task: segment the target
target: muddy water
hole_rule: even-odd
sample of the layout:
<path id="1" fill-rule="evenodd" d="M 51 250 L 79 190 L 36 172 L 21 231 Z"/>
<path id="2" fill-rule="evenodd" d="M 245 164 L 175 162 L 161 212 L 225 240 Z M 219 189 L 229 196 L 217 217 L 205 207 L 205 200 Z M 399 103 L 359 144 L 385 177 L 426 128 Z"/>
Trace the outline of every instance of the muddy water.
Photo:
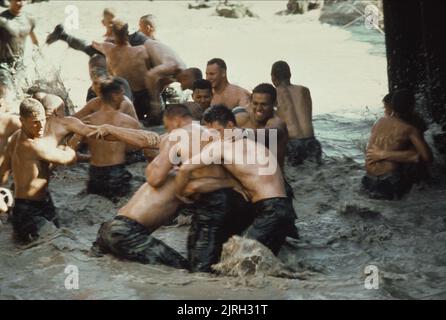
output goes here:
<path id="1" fill-rule="evenodd" d="M 101 197 L 84 193 L 87 170 L 86 164 L 56 171 L 50 188 L 64 228 L 58 234 L 27 247 L 20 247 L 11 242 L 11 226 L 7 224 L 0 225 L 0 299 L 200 299 L 204 298 L 217 299 L 301 299 L 352 298 L 367 299 L 390 298 L 446 298 L 446 218 L 445 214 L 446 186 L 434 181 L 434 185 L 421 190 L 415 190 L 400 202 L 376 201 L 367 199 L 358 193 L 358 185 L 363 172 L 361 165 L 349 158 L 327 158 L 323 167 L 308 166 L 293 170 L 287 169 L 287 175 L 296 194 L 294 205 L 299 216 L 298 223 L 301 239 L 297 241 L 289 239 L 279 254 L 280 265 L 271 259 L 271 268 L 283 268 L 300 276 L 294 277 L 281 272 L 256 274 L 248 273 L 241 277 L 192 274 L 162 266 L 151 266 L 120 260 L 110 256 L 91 258 L 87 253 L 101 222 L 111 218 L 126 199 L 115 205 Z M 188 226 L 172 226 L 162 227 L 155 235 L 185 255 Z M 67 275 L 63 272 L 68 265 L 76 265 L 79 271 L 79 290 L 67 290 L 64 285 Z M 378 267 L 379 289 L 366 289 L 364 269 L 369 265 Z M 144 164 L 140 163 L 129 167 L 136 177 L 133 182 L 134 190 L 142 183 Z M 239 261 L 252 259 L 252 245 L 248 252 L 238 251 Z"/>

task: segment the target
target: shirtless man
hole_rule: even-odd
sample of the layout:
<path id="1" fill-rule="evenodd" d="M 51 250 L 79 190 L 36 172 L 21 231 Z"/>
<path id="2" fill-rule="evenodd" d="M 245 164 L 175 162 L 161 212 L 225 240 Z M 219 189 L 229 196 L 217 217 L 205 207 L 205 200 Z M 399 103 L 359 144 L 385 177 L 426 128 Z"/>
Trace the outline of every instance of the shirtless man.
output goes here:
<path id="1" fill-rule="evenodd" d="M 271 151 L 275 152 L 280 166 L 283 170 L 286 148 L 288 141 L 288 133 L 286 123 L 275 114 L 274 108 L 276 104 L 276 90 L 272 85 L 264 83 L 255 87 L 251 96 L 250 103 L 245 112 L 239 112 L 242 110 L 237 107 L 236 116 L 236 121 L 239 128 L 253 129 L 256 137 L 257 137 L 258 129 L 264 129 L 265 136 L 264 140 L 266 145 Z M 276 131 L 276 144 L 275 148 L 270 148 L 270 143 L 269 139 L 270 131 Z"/>
<path id="2" fill-rule="evenodd" d="M 72 49 L 82 51 L 91 57 L 99 52 L 90 45 L 87 44 L 87 41 L 77 38 L 66 33 L 62 24 L 58 24 L 55 28 L 48 36 L 46 42 L 49 45 L 59 40 L 65 41 Z M 154 39 L 155 29 L 154 18 L 151 14 L 142 16 L 139 20 L 139 30 L 129 35 L 129 43 L 133 46 L 143 45 L 148 38 Z M 110 8 L 106 8 L 103 12 L 102 24 L 106 27 L 106 32 L 104 35 L 104 42 L 114 42 L 111 26 L 113 20 L 116 16 L 116 12 Z"/>
<path id="3" fill-rule="evenodd" d="M 104 252 L 110 252 L 121 257 L 140 261 L 144 263 L 163 263 L 174 267 L 189 268 L 189 264 L 178 254 L 157 240 L 149 236 L 152 232 L 175 216 L 181 203 L 175 196 L 175 188 L 174 181 L 175 171 L 169 155 L 173 152 L 178 154 L 180 147 L 166 135 L 160 145 L 160 154 L 148 167 L 146 171 L 147 181 L 137 192 L 126 206 L 121 209 L 115 219 L 102 225 L 94 247 Z M 214 207 L 208 205 L 209 211 L 208 216 L 216 215 L 223 210 L 229 210 L 226 200 L 230 188 L 235 188 L 240 191 L 238 182 L 229 176 L 223 169 L 213 165 L 203 170 L 194 172 L 193 180 L 186 188 L 185 196 L 201 194 L 209 198 L 209 194 L 214 194 Z M 181 129 L 187 131 L 190 139 L 194 127 L 200 131 L 205 130 L 198 125 L 193 125 L 190 113 L 185 105 L 170 105 L 166 110 L 163 121 L 168 131 L 174 134 L 176 129 Z M 133 130 L 104 126 L 100 126 L 97 131 L 100 135 L 106 136 L 110 134 L 120 138 L 124 141 L 142 147 L 146 146 L 147 135 L 141 130 Z M 211 233 L 205 247 L 206 253 L 213 252 L 216 240 Z M 197 239 L 189 237 L 188 245 L 196 243 Z M 180 158 L 185 159 L 187 155 L 179 154 Z M 214 192 L 224 188 L 225 192 Z M 192 265 L 192 270 L 197 271 L 196 266 Z M 210 259 L 206 255 L 203 259 Z M 178 148 L 174 152 L 172 148 Z"/>
<path id="4" fill-rule="evenodd" d="M 58 227 L 57 216 L 48 189 L 50 174 L 50 163 L 66 165 L 75 161 L 75 151 L 68 147 L 58 147 L 50 143 L 44 136 L 46 117 L 44 109 L 41 103 L 34 99 L 28 98 L 23 101 L 20 106 L 20 120 L 23 127 L 13 135 L 7 149 L 7 154 L 4 161 L 0 167 L 0 184 L 6 184 L 9 172 L 13 172 L 15 191 L 15 203 L 12 213 L 11 220 L 16 238 L 20 241 L 28 241 L 36 239 L 44 227 L 51 223 Z"/>
<path id="5" fill-rule="evenodd" d="M 212 83 L 213 91 L 213 96 L 212 100 L 211 105 L 223 104 L 229 108 L 232 109 L 238 106 L 243 106 L 245 107 L 249 105 L 249 101 L 250 95 L 249 91 L 238 86 L 229 83 L 227 77 L 227 67 L 225 61 L 219 58 L 215 58 L 208 61 L 206 69 L 206 79 Z"/>
<path id="6" fill-rule="evenodd" d="M 407 121 L 412 115 L 413 107 L 415 103 L 413 94 L 406 90 L 400 90 L 395 92 L 392 101 L 392 113 L 381 118 L 374 126 L 367 147 L 366 168 L 367 174 L 362 181 L 362 189 L 368 193 L 371 198 L 392 200 L 399 199 L 411 189 L 413 182 L 413 177 L 407 174 L 403 169 L 403 164 L 422 162 L 429 164 L 432 160 L 432 153 L 429 147 L 425 141 L 420 130 Z"/>
<path id="7" fill-rule="evenodd" d="M 180 83 L 182 90 L 191 89 L 193 88 L 193 83 L 198 80 L 201 72 L 198 68 L 186 68 L 185 64 L 176 53 L 168 46 L 157 40 L 149 39 L 144 44 L 150 60 L 151 69 L 147 71 L 145 80 L 146 86 L 151 98 L 150 108 L 154 114 L 161 114 L 162 110 L 162 104 L 160 95 L 166 86 L 176 81 Z"/>
<path id="8" fill-rule="evenodd" d="M 244 231 L 244 236 L 259 241 L 271 249 L 273 253 L 277 255 L 287 235 L 295 235 L 296 229 L 294 223 L 296 218 L 291 199 L 287 196 L 283 177 L 274 155 L 263 146 L 250 139 L 245 139 L 241 129 L 233 130 L 233 134 L 229 137 L 224 133 L 224 129 L 235 129 L 235 118 L 230 109 L 223 106 L 213 106 L 204 114 L 204 120 L 208 127 L 219 131 L 222 139 L 210 143 L 204 147 L 201 153 L 182 163 L 176 177 L 176 190 L 179 197 L 183 196 L 184 188 L 190 180 L 194 171 L 205 168 L 208 163 L 219 163 L 238 180 L 247 193 L 255 211 L 254 220 L 250 226 Z M 217 224 L 213 220 L 206 222 L 211 230 L 222 228 L 223 223 Z M 251 164 L 246 163 L 249 151 L 255 152 L 255 161 Z M 242 154 L 233 151 L 235 146 L 236 150 L 241 149 Z M 237 161 L 244 158 L 244 161 Z"/>
<path id="9" fill-rule="evenodd" d="M 7 111 L 7 101 L 10 97 L 14 86 L 14 79 L 17 79 L 19 73 L 23 72 L 24 68 L 23 60 L 26 40 L 29 34 L 34 45 L 38 46 L 38 41 L 34 32 L 35 24 L 34 20 L 21 11 L 24 4 L 23 0 L 10 0 L 9 9 L 0 13 L 0 101 L 0 111 Z"/>
<path id="10" fill-rule="evenodd" d="M 0 166 L 3 161 L 4 157 L 4 153 L 10 136 L 19 129 L 21 128 L 20 116 L 0 112 Z"/>
<path id="11" fill-rule="evenodd" d="M 90 56 L 92 56 L 99 53 L 99 52 L 85 41 L 81 39 L 72 36 L 66 33 L 62 24 L 58 24 L 55 28 L 52 33 L 47 36 L 46 43 L 49 45 L 59 40 L 66 42 L 70 48 L 83 52 Z M 105 42 L 113 42 L 112 28 L 111 24 L 116 15 L 116 11 L 111 8 L 105 8 L 103 11 L 103 18 L 101 22 L 104 27 L 106 31 L 103 37 Z"/>
<path id="12" fill-rule="evenodd" d="M 129 192 L 131 175 L 125 168 L 126 154 L 126 144 L 120 141 L 107 141 L 88 138 L 87 143 L 89 147 L 91 155 L 89 174 L 89 179 L 87 187 L 87 192 L 101 195 L 113 200 L 117 197 L 121 197 L 125 195 Z M 89 124 L 94 125 L 108 124 L 120 127 L 135 129 L 140 129 L 139 122 L 133 118 L 123 113 L 118 110 L 124 99 L 123 91 L 120 83 L 117 79 L 113 79 L 103 84 L 101 88 L 101 95 L 102 105 L 100 110 L 84 118 Z"/>
<path id="13" fill-rule="evenodd" d="M 272 81 L 277 90 L 277 96 L 278 102 L 277 113 L 279 117 L 286 122 L 290 139 L 288 143 L 287 157 L 288 163 L 292 166 L 297 166 L 301 164 L 306 160 L 314 161 L 319 164 L 321 163 L 322 151 L 321 145 L 315 137 L 312 122 L 312 102 L 309 89 L 303 86 L 290 84 L 291 74 L 289 66 L 285 61 L 277 61 L 272 65 L 271 75 Z"/>
<path id="14" fill-rule="evenodd" d="M 145 86 L 145 76 L 149 66 L 149 56 L 144 46 L 138 46 L 132 47 L 128 41 L 128 25 L 121 20 L 115 19 L 112 24 L 112 30 L 114 38 L 114 43 L 107 42 L 101 43 L 93 42 L 93 47 L 105 55 L 108 68 L 113 75 L 123 77 L 128 81 L 131 88 L 134 99 L 134 104 L 139 120 L 156 120 L 159 114 L 155 114 L 148 109 L 150 102 L 150 98 Z"/>
<path id="15" fill-rule="evenodd" d="M 194 82 L 192 90 L 192 96 L 193 102 L 185 102 L 185 105 L 188 107 L 192 114 L 193 119 L 197 121 L 201 121 L 203 113 L 206 109 L 210 107 L 210 105 L 212 98 L 212 87 L 211 83 L 207 80 L 203 79 L 199 79 Z"/>

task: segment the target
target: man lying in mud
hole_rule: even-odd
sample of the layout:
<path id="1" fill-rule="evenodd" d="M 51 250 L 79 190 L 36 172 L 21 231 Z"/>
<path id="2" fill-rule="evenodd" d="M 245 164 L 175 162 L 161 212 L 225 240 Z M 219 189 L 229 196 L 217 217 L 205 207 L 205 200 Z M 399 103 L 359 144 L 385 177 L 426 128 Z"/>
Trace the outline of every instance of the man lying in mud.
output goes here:
<path id="1" fill-rule="evenodd" d="M 150 97 L 145 86 L 145 77 L 150 65 L 149 56 L 144 46 L 131 46 L 129 43 L 128 24 L 121 20 L 115 19 L 112 23 L 112 32 L 114 39 L 114 43 L 106 42 L 101 43 L 93 42 L 93 47 L 102 53 L 106 56 L 107 64 L 108 68 L 114 76 L 119 76 L 125 78 L 129 83 L 132 90 L 132 94 L 134 98 L 134 104 L 139 120 L 147 120 L 152 123 L 152 118 L 156 120 L 159 114 L 155 113 L 148 109 L 150 105 Z"/>
<path id="2" fill-rule="evenodd" d="M 147 182 L 135 194 L 127 205 L 120 209 L 117 217 L 101 226 L 94 247 L 94 251 L 109 252 L 121 257 L 147 263 L 159 263 L 180 268 L 190 268 L 189 262 L 183 258 L 172 249 L 150 235 L 155 230 L 178 214 L 181 202 L 175 195 L 175 188 L 174 181 L 175 173 L 174 164 L 170 158 L 171 153 L 179 156 L 178 160 L 190 158 L 188 155 L 181 154 L 182 146 L 188 148 L 193 128 L 197 129 L 199 134 L 206 130 L 197 124 L 192 124 L 192 117 L 187 107 L 183 105 L 170 105 L 166 110 L 163 120 L 168 131 L 175 136 L 165 135 L 160 145 L 160 155 L 147 167 L 146 174 Z M 194 180 L 185 187 L 185 194 L 203 197 L 208 197 L 208 217 L 222 211 L 230 208 L 225 201 L 225 192 L 214 193 L 215 199 L 212 207 L 208 196 L 216 190 L 226 190 L 227 194 L 231 188 L 243 193 L 238 182 L 219 166 L 210 166 L 192 173 Z M 98 128 L 96 134 L 103 136 L 112 135 L 123 138 L 129 144 L 133 139 L 133 144 L 142 147 L 146 147 L 147 135 L 141 130 L 132 130 L 103 125 Z M 201 249 L 213 253 L 207 248 L 212 248 L 217 239 L 208 239 Z M 185 141 L 176 142 L 178 137 L 176 129 L 183 129 Z M 188 246 L 196 244 L 196 239 L 190 236 L 188 242 Z M 196 270 L 192 264 L 192 271 Z"/>
<path id="3" fill-rule="evenodd" d="M 414 180 L 413 173 L 405 169 L 405 164 L 424 162 L 428 165 L 432 160 L 432 153 L 423 136 L 419 129 L 409 123 L 412 115 L 415 103 L 413 94 L 408 90 L 399 90 L 394 93 L 392 100 L 392 113 L 383 117 L 374 125 L 367 147 L 366 166 L 367 175 L 362 180 L 362 188 L 371 198 L 391 200 L 400 199 L 411 190 Z"/>
<path id="4" fill-rule="evenodd" d="M 12 136 L 7 148 L 5 159 L 0 167 L 0 182 L 3 186 L 7 181 L 9 172 L 12 171 L 14 180 L 14 189 L 15 204 L 12 211 L 11 220 L 16 239 L 22 242 L 34 240 L 52 225 L 58 227 L 58 222 L 54 206 L 48 191 L 48 187 L 50 176 L 50 164 L 60 164 L 64 165 L 76 162 L 75 150 L 65 146 L 58 146 L 44 137 L 46 120 L 45 110 L 40 102 L 31 98 L 27 98 L 20 104 L 20 119 L 22 127 Z"/>
<path id="5" fill-rule="evenodd" d="M 193 177 L 193 172 L 207 167 L 211 164 L 218 164 L 226 169 L 238 181 L 248 194 L 253 207 L 253 216 L 245 206 L 245 211 L 238 211 L 237 215 L 245 214 L 250 215 L 253 219 L 252 223 L 242 232 L 244 236 L 261 242 L 277 255 L 287 236 L 296 234 L 296 228 L 294 224 L 296 217 L 291 198 L 287 196 L 283 177 L 276 158 L 264 145 L 247 138 L 243 130 L 236 128 L 236 120 L 231 110 L 224 106 L 219 105 L 210 107 L 205 113 L 203 119 L 207 126 L 218 131 L 221 138 L 206 145 L 200 153 L 182 162 L 176 177 L 176 192 L 179 197 L 183 197 L 185 187 Z M 213 234 L 219 247 L 227 238 L 217 238 L 226 232 L 221 231 L 226 227 L 225 217 L 230 209 L 212 213 L 207 210 L 198 211 L 198 208 L 207 209 L 203 204 L 196 204 L 197 208 L 196 216 L 199 241 L 194 249 L 203 252 L 210 249 L 204 247 L 205 241 L 203 241 L 209 234 Z M 254 157 L 253 161 L 249 161 L 249 155 Z M 230 131 L 225 133 L 225 129 L 231 129 Z"/>
<path id="6" fill-rule="evenodd" d="M 226 106 L 231 109 L 232 109 L 238 106 L 248 106 L 250 94 L 249 91 L 236 85 L 229 83 L 227 76 L 227 66 L 224 60 L 219 58 L 213 58 L 207 62 L 206 73 L 206 79 L 211 82 L 213 90 L 213 95 L 211 105 L 216 105 L 221 104 Z"/>
<path id="7" fill-rule="evenodd" d="M 307 160 L 321 164 L 322 150 L 320 142 L 315 138 L 312 120 L 312 101 L 309 89 L 303 86 L 291 84 L 291 73 L 289 65 L 284 61 L 277 61 L 272 65 L 271 75 L 272 81 L 277 90 L 277 99 L 278 103 L 277 110 L 277 114 L 282 120 L 286 122 L 289 135 L 287 151 L 287 162 L 292 166 L 298 166 Z"/>
<path id="8" fill-rule="evenodd" d="M 0 111 L 7 111 L 7 101 L 11 96 L 14 89 L 14 80 L 21 76 L 25 68 L 23 61 L 26 41 L 28 36 L 30 36 L 33 44 L 38 46 L 38 41 L 34 31 L 36 25 L 34 20 L 22 11 L 25 1 L 19 0 L 10 0 L 8 9 L 0 13 L 0 102 Z"/>
<path id="9" fill-rule="evenodd" d="M 161 116 L 162 108 L 161 94 L 167 86 L 175 81 L 180 83 L 182 90 L 192 89 L 195 81 L 201 78 L 201 71 L 197 68 L 186 68 L 185 64 L 173 49 L 157 40 L 151 39 L 147 39 L 144 45 L 147 51 L 150 60 L 151 68 L 146 74 L 145 84 L 151 98 L 150 111 Z"/>

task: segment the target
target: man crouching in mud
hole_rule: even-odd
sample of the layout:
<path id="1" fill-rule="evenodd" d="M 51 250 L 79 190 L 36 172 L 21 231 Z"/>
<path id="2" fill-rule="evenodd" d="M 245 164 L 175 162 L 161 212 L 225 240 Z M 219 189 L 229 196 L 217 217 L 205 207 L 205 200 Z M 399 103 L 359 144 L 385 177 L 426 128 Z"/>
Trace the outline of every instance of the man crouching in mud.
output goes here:
<path id="1" fill-rule="evenodd" d="M 213 142 L 204 147 L 201 153 L 182 163 L 176 177 L 176 192 L 180 197 L 184 195 L 185 187 L 193 177 L 192 175 L 195 170 L 202 169 L 209 165 L 205 163 L 220 164 L 239 181 L 248 194 L 254 210 L 254 218 L 251 225 L 243 232 L 244 236 L 258 241 L 271 249 L 273 253 L 277 255 L 287 236 L 296 233 L 294 224 L 296 217 L 291 198 L 287 196 L 283 177 L 275 156 L 262 144 L 246 138 L 243 131 L 235 128 L 235 119 L 233 113 L 227 107 L 221 106 L 213 106 L 204 113 L 204 121 L 208 127 L 219 131 L 221 139 Z M 206 229 L 212 230 L 217 234 L 215 230 L 224 227 L 223 219 L 220 215 L 219 220 L 213 219 L 203 219 L 202 223 L 207 225 Z M 247 161 L 249 153 L 255 156 L 254 161 Z M 230 135 L 224 133 L 224 129 L 233 129 Z M 238 214 L 247 214 L 240 210 Z"/>
<path id="2" fill-rule="evenodd" d="M 413 94 L 407 90 L 400 90 L 395 92 L 392 101 L 392 112 L 381 118 L 374 126 L 367 147 L 366 168 L 367 174 L 362 180 L 362 190 L 366 192 L 371 198 L 391 200 L 400 199 L 411 190 L 415 177 L 406 170 L 404 164 L 417 163 L 421 162 L 428 163 L 432 162 L 432 153 L 429 147 L 425 141 L 422 134 L 418 128 L 411 124 L 410 119 L 412 118 L 415 102 Z"/>
<path id="3" fill-rule="evenodd" d="M 45 110 L 40 102 L 29 97 L 20 104 L 20 119 L 22 126 L 11 138 L 7 148 L 7 154 L 0 168 L 0 184 L 6 184 L 9 171 L 12 169 L 15 189 L 15 205 L 12 212 L 11 219 L 15 236 L 21 243 L 37 239 L 51 223 L 58 227 L 58 222 L 54 206 L 48 191 L 48 187 L 50 175 L 50 164 L 60 164 L 64 165 L 72 163 L 76 160 L 75 150 L 65 146 L 59 147 L 46 139 L 44 135 L 46 120 Z"/>
<path id="4" fill-rule="evenodd" d="M 189 154 L 181 154 L 182 146 L 189 145 L 193 138 L 192 130 L 196 129 L 201 133 L 206 130 L 197 124 L 192 124 L 192 117 L 186 105 L 171 105 L 166 109 L 163 119 L 164 125 L 170 134 L 163 137 L 159 147 L 160 153 L 148 166 L 146 170 L 147 181 L 135 194 L 126 206 L 120 209 L 117 216 L 111 221 L 104 223 L 101 227 L 93 247 L 93 253 L 111 253 L 117 256 L 146 263 L 157 264 L 163 264 L 173 267 L 190 269 L 189 262 L 171 248 L 151 236 L 152 232 L 177 215 L 181 202 L 175 195 L 175 188 L 174 179 L 176 172 L 170 155 L 175 154 L 183 161 L 189 158 Z M 227 188 L 233 188 L 242 193 L 240 184 L 219 166 L 210 166 L 204 170 L 194 172 L 193 181 L 186 186 L 185 191 L 188 195 L 207 195 L 218 189 Z M 105 136 L 111 135 L 128 143 L 142 147 L 151 147 L 145 142 L 149 138 L 146 133 L 141 130 L 132 130 L 107 126 L 100 126 L 97 130 L 98 134 Z M 227 207 L 223 202 L 224 198 L 217 203 L 213 209 L 220 211 Z M 186 138 L 178 143 L 174 136 L 178 138 L 176 129 L 180 129 Z M 194 152 L 199 152 L 201 148 Z"/>

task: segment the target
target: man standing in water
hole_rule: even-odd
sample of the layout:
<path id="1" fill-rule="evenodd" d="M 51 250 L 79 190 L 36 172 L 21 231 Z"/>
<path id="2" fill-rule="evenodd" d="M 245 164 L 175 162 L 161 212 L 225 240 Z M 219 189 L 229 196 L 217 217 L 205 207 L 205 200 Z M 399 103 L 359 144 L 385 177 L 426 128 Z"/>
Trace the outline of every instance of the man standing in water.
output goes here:
<path id="1" fill-rule="evenodd" d="M 401 90 L 394 93 L 392 100 L 392 111 L 391 115 L 384 116 L 373 126 L 372 133 L 367 148 L 367 153 L 366 166 L 367 174 L 362 180 L 362 189 L 368 193 L 371 198 L 392 200 L 396 198 L 399 199 L 410 190 L 414 181 L 414 176 L 405 171 L 403 164 L 423 162 L 427 164 L 432 161 L 432 153 L 429 147 L 425 141 L 420 130 L 409 122 L 412 116 L 415 102 L 413 94 L 406 90 Z"/>
<path id="2" fill-rule="evenodd" d="M 34 240 L 39 237 L 44 229 L 52 224 L 58 227 L 56 212 L 48 190 L 50 175 L 50 164 L 69 164 L 74 162 L 76 158 L 75 151 L 68 147 L 57 147 L 44 137 L 46 117 L 44 108 L 40 102 L 34 99 L 28 98 L 23 101 L 20 106 L 20 119 L 22 128 L 13 135 L 8 145 L 5 159 L 0 167 L 0 184 L 6 184 L 9 172 L 13 171 L 15 190 L 14 194 L 15 202 L 11 217 L 14 233 L 18 240 L 23 242 Z"/>
<path id="3" fill-rule="evenodd" d="M 288 163 L 292 166 L 296 166 L 302 164 L 306 159 L 321 164 L 322 149 L 319 141 L 315 138 L 312 120 L 312 101 L 309 89 L 303 86 L 290 84 L 291 74 L 289 65 L 284 61 L 277 61 L 272 65 L 271 75 L 272 81 L 277 90 L 277 98 L 278 102 L 277 113 L 280 118 L 286 122 L 289 135 L 289 140 L 287 150 L 287 157 Z"/>
<path id="4" fill-rule="evenodd" d="M 0 13 L 0 102 L 0 110 L 7 108 L 6 101 L 14 87 L 14 80 L 21 76 L 20 73 L 24 71 L 24 66 L 23 62 L 26 40 L 29 35 L 34 45 L 38 46 L 38 41 L 34 32 L 35 24 L 34 20 L 22 12 L 24 1 L 20 0 L 10 0 L 9 9 Z"/>

